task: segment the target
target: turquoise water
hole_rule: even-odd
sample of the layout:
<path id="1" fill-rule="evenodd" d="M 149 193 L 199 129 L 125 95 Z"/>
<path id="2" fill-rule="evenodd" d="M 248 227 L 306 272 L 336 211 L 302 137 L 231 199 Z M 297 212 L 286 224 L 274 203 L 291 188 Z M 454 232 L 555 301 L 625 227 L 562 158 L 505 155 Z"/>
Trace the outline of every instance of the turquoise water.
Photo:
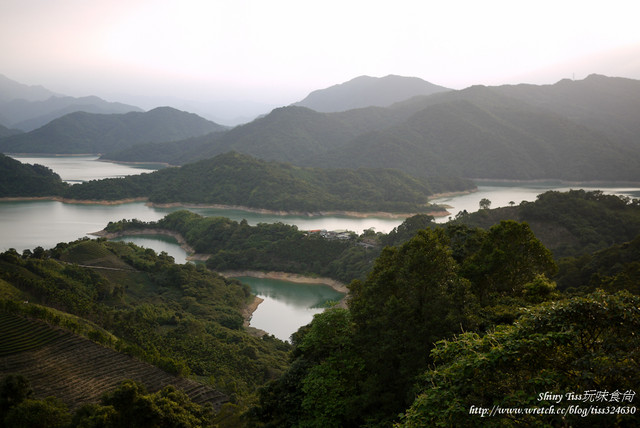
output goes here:
<path id="1" fill-rule="evenodd" d="M 283 340 L 289 340 L 291 335 L 301 326 L 305 325 L 312 321 L 314 315 L 323 311 L 327 304 L 338 301 L 345 296 L 324 284 L 303 284 L 280 280 L 248 277 L 238 277 L 240 281 L 249 285 L 252 289 L 254 294 L 264 299 L 254 313 L 250 323 L 252 327 L 264 330 Z"/>

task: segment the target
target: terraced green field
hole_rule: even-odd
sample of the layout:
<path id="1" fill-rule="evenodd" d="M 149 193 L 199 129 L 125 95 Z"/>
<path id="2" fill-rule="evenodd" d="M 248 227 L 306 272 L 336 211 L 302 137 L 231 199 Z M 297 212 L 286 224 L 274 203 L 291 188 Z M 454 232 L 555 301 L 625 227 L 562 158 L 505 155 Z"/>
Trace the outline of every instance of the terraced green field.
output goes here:
<path id="1" fill-rule="evenodd" d="M 47 344 L 59 338 L 61 333 L 58 330 L 54 329 L 43 323 L 35 323 L 25 318 L 8 313 L 0 313 L 0 353 L 0 357 L 37 348 Z"/>
<path id="2" fill-rule="evenodd" d="M 117 387 L 122 380 L 131 379 L 144 383 L 150 392 L 154 392 L 168 385 L 173 385 L 188 394 L 193 401 L 200 404 L 211 403 L 216 410 L 227 400 L 226 396 L 210 387 L 192 380 L 173 376 L 156 367 L 105 347 L 63 329 L 51 327 L 47 323 L 0 311 L 0 378 L 10 373 L 20 373 L 28 378 L 37 397 L 42 398 L 53 396 L 61 398 L 72 410 L 86 403 L 97 403 L 103 393 Z"/>

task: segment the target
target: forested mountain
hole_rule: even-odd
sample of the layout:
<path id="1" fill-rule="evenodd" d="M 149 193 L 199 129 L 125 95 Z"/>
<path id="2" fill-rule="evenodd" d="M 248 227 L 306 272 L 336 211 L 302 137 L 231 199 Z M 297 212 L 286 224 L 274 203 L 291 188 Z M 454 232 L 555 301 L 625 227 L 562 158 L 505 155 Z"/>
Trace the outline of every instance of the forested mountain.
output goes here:
<path id="1" fill-rule="evenodd" d="M 133 111 L 142 111 L 139 107 L 113 102 L 108 102 L 96 96 L 90 96 L 77 98 L 56 94 L 41 86 L 28 86 L 12 80 L 0 74 L 0 123 L 10 127 L 19 129 L 23 131 L 30 131 L 36 129 L 57 118 L 73 112 L 80 111 L 105 114 L 122 114 Z"/>
<path id="2" fill-rule="evenodd" d="M 386 107 L 398 102 L 420 95 L 429 95 L 435 93 L 449 91 L 450 89 L 435 85 L 419 78 L 390 75 L 380 78 L 365 76 L 357 77 L 347 82 L 311 92 L 307 97 L 292 105 L 307 107 L 319 112 L 337 112 L 373 106 Z"/>
<path id="3" fill-rule="evenodd" d="M 77 98 L 62 96 L 55 96 L 43 101 L 37 101 L 13 100 L 0 106 L 0 113 L 10 121 L 13 127 L 20 129 L 26 132 L 32 131 L 45 125 L 53 120 L 75 112 L 84 112 L 98 114 L 124 114 L 130 112 L 143 112 L 140 108 L 116 102 L 107 102 L 96 96 L 90 96 Z"/>
<path id="4" fill-rule="evenodd" d="M 633 79 L 608 77 L 594 74 L 581 81 L 563 80 L 553 85 L 536 86 L 532 85 L 508 85 L 496 87 L 497 92 L 523 101 L 533 106 L 544 108 L 563 116 L 574 122 L 607 135 L 611 135 L 614 141 L 618 141 L 630 147 L 638 147 L 638 136 L 640 132 L 640 122 L 637 115 L 640 109 L 639 82 Z"/>
<path id="5" fill-rule="evenodd" d="M 554 85 L 535 86 L 529 85 L 490 87 L 478 86 L 413 98 L 387 107 L 357 109 L 339 113 L 319 113 L 294 107 L 277 109 L 265 117 L 221 135 L 204 137 L 187 142 L 136 147 L 136 151 L 109 155 L 110 160 L 161 161 L 178 164 L 232 150 L 266 159 L 281 160 L 304 166 L 397 168 L 414 175 L 426 176 L 451 175 L 473 178 L 522 179 L 552 178 L 566 180 L 640 180 L 640 144 L 636 138 L 640 121 L 640 81 L 591 75 L 583 81 L 561 81 Z"/>
<path id="6" fill-rule="evenodd" d="M 156 162 L 164 162 L 177 165 L 211 157 L 233 150 L 266 160 L 273 160 L 296 163 L 303 159 L 312 159 L 324 153 L 328 150 L 341 147 L 349 141 L 365 132 L 383 129 L 407 118 L 409 114 L 404 110 L 392 110 L 375 107 L 353 110 L 341 113 L 320 113 L 304 107 L 289 106 L 275 109 L 269 114 L 250 123 L 236 127 L 225 133 L 210 135 L 172 143 L 140 145 L 118 152 L 105 154 L 104 159 L 123 161 L 144 161 L 149 158 Z M 331 166 L 314 163 L 315 166 L 326 167 Z"/>
<path id="7" fill-rule="evenodd" d="M 398 168 L 413 174 L 440 175 L 444 173 L 465 177 L 511 179 L 538 179 L 549 178 L 565 180 L 640 180 L 640 145 L 630 146 L 599 128 L 591 128 L 577 123 L 550 110 L 533 106 L 485 87 L 473 87 L 468 89 L 439 97 L 439 102 L 430 105 L 399 125 L 358 137 L 344 146 L 318 157 L 318 161 L 342 167 L 369 166 Z M 640 107 L 635 113 L 640 119 Z"/>
<path id="8" fill-rule="evenodd" d="M 0 197 L 50 196 L 62 194 L 67 186 L 56 173 L 44 166 L 36 164 L 37 165 L 24 164 L 14 159 L 0 153 Z"/>
<path id="9" fill-rule="evenodd" d="M 225 130 L 225 127 L 206 120 L 194 114 L 184 112 L 168 107 L 160 107 L 147 112 L 132 112 L 124 114 L 97 114 L 82 112 L 71 113 L 33 131 L 0 140 L 0 150 L 4 152 L 23 153 L 102 153 L 113 150 L 125 148 L 136 144 L 152 142 L 175 141 L 212 132 Z"/>
<path id="10" fill-rule="evenodd" d="M 418 179 L 394 170 L 374 169 L 346 170 L 296 167 L 286 164 L 259 160 L 246 155 L 232 152 L 176 168 L 168 168 L 151 173 L 114 179 L 97 180 L 72 186 L 63 194 L 70 199 L 114 200 L 147 196 L 151 202 L 168 203 L 172 202 L 233 205 L 278 211 L 321 212 L 340 210 L 365 212 L 379 211 L 412 213 L 439 209 L 426 203 L 429 195 L 446 191 L 471 189 L 474 185 L 468 181 L 457 179 Z"/>

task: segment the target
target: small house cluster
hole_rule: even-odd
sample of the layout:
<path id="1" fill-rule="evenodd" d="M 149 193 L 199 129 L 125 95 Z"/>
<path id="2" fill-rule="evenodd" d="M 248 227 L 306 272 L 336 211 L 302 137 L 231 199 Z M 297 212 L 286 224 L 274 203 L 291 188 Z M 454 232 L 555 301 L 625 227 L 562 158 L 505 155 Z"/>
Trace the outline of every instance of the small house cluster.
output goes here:
<path id="1" fill-rule="evenodd" d="M 353 232 L 346 230 L 340 230 L 328 231 L 324 229 L 310 230 L 306 233 L 312 234 L 316 234 L 326 239 L 335 240 L 349 240 L 352 236 Z"/>

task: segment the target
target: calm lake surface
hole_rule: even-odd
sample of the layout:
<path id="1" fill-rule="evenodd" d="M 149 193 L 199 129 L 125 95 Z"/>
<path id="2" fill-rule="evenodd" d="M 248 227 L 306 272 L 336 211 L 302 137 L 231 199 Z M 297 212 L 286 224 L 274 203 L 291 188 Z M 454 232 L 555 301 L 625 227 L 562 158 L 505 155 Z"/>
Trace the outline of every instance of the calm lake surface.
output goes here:
<path id="1" fill-rule="evenodd" d="M 270 279 L 247 277 L 237 277 L 242 282 L 248 284 L 256 295 L 264 299 L 254 313 L 250 323 L 251 326 L 266 331 L 282 340 L 289 340 L 291 335 L 301 326 L 305 325 L 312 321 L 313 315 L 322 312 L 329 302 L 339 301 L 344 295 L 323 284 L 302 284 Z"/>
<path id="2" fill-rule="evenodd" d="M 601 190 L 605 193 L 628 196 L 632 198 L 640 198 L 640 186 L 625 186 L 604 183 L 599 185 L 590 184 L 582 185 L 578 184 L 570 185 L 554 182 L 499 182 L 483 181 L 478 183 L 478 191 L 473 193 L 435 199 L 431 200 L 432 203 L 451 206 L 448 210 L 453 218 L 460 211 L 474 212 L 478 210 L 480 200 L 487 197 L 491 202 L 491 208 L 509 206 L 512 201 L 517 205 L 523 201 L 536 201 L 536 196 L 549 190 L 562 191 L 568 191 L 574 189 L 583 189 L 588 191 Z M 449 216 L 436 219 L 437 222 L 445 222 L 449 220 Z"/>
<path id="3" fill-rule="evenodd" d="M 16 202 L 0 201 L 0 252 L 13 248 L 20 252 L 40 246 L 50 248 L 61 242 L 69 242 L 103 229 L 111 221 L 136 218 L 143 221 L 157 221 L 169 213 L 182 208 L 154 208 L 139 202 L 116 205 L 67 204 L 55 201 L 20 201 Z M 285 281 L 243 278 L 251 286 L 255 293 L 265 299 L 253 316 L 252 325 L 285 340 L 301 326 L 311 321 L 313 314 L 320 312 L 326 300 L 339 300 L 342 296 L 329 287 L 322 285 L 297 284 Z M 608 193 L 640 197 L 640 187 L 609 185 L 569 186 L 556 183 L 527 183 L 481 182 L 476 193 L 432 200 L 434 203 L 450 205 L 449 211 L 452 217 L 460 211 L 465 210 L 472 212 L 478 210 L 480 199 L 487 198 L 492 202 L 491 207 L 507 206 L 511 202 L 534 201 L 537 195 L 548 190 L 565 191 L 571 189 L 602 190 Z M 228 210 L 199 208 L 191 210 L 205 216 L 224 216 L 236 221 L 244 219 L 251 224 L 280 222 L 295 225 L 301 230 L 325 229 L 330 230 L 346 229 L 359 233 L 371 227 L 378 232 L 387 233 L 400 224 L 402 219 L 369 218 L 363 219 L 335 216 L 313 218 L 298 216 L 281 216 L 252 213 L 238 210 Z M 97 156 L 81 156 L 41 157 L 11 156 L 25 163 L 38 163 L 49 167 L 61 176 L 63 180 L 73 183 L 102 178 L 123 176 L 153 171 L 153 166 L 125 165 L 97 161 Z M 165 251 L 174 258 L 177 263 L 185 263 L 187 254 L 173 238 L 155 235 L 122 237 L 118 239 L 153 249 L 157 252 Z M 449 217 L 442 217 L 438 221 L 445 222 Z"/>
<path id="4" fill-rule="evenodd" d="M 60 175 L 61 179 L 69 183 L 77 183 L 96 179 L 109 178 L 115 178 L 144 173 L 152 172 L 159 169 L 159 165 L 155 164 L 119 164 L 98 161 L 99 157 L 95 155 L 89 156 L 31 156 L 9 155 L 13 158 L 18 160 L 23 163 L 44 165 Z"/>

